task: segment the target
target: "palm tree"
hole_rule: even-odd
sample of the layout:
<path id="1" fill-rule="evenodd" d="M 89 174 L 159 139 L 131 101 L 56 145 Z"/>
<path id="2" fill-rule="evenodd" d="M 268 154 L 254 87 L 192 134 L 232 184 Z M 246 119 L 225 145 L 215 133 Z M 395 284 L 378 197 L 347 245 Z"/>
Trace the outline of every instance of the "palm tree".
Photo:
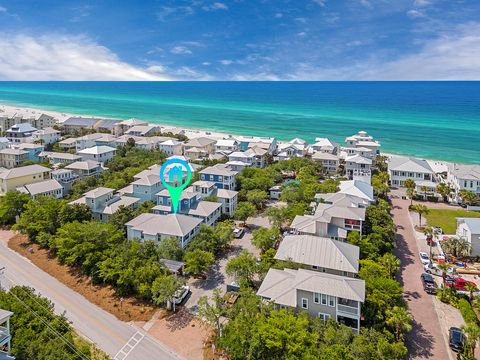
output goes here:
<path id="1" fill-rule="evenodd" d="M 477 200 L 477 196 L 474 192 L 463 189 L 459 191 L 459 194 L 462 199 L 462 201 L 468 205 L 470 205 L 474 204 Z"/>
<path id="2" fill-rule="evenodd" d="M 391 310 L 387 310 L 386 315 L 387 319 L 386 320 L 386 324 L 394 331 L 396 340 L 399 341 L 403 338 L 403 332 L 407 332 L 411 330 L 412 326 L 411 325 L 412 317 L 410 313 L 406 309 L 402 307 L 394 306 Z"/>
<path id="3" fill-rule="evenodd" d="M 449 266 L 447 264 L 443 263 L 442 264 L 438 264 L 438 269 L 442 271 L 442 276 L 443 280 L 445 280 L 447 272 L 449 268 Z"/>
<path id="4" fill-rule="evenodd" d="M 420 204 L 416 204 L 411 206 L 411 210 L 414 212 L 418 213 L 419 217 L 419 224 L 421 227 L 422 223 L 422 215 L 426 215 L 428 214 L 430 210 L 424 205 Z"/>
<path id="5" fill-rule="evenodd" d="M 423 191 L 424 197 L 425 202 L 427 199 L 427 193 L 429 190 L 430 189 L 426 186 L 422 186 L 421 189 L 422 193 Z"/>
<path id="6" fill-rule="evenodd" d="M 442 196 L 444 202 L 447 200 L 448 196 L 452 191 L 452 190 L 449 185 L 448 185 L 445 183 L 440 183 L 436 188 L 436 192 Z"/>
<path id="7" fill-rule="evenodd" d="M 429 238 L 433 239 L 434 233 L 434 231 L 432 227 L 430 226 L 426 226 L 423 231 L 424 234 L 427 238 L 431 237 Z M 432 257 L 432 241 L 429 241 L 429 254 L 430 260 Z"/>
<path id="8" fill-rule="evenodd" d="M 396 272 L 399 270 L 400 266 L 400 261 L 397 257 L 390 253 L 385 253 L 379 260 L 380 264 L 383 265 L 392 278 L 394 277 Z"/>
<path id="9" fill-rule="evenodd" d="M 451 254 L 455 257 L 468 256 L 471 252 L 471 244 L 464 238 L 450 237 L 450 238 L 442 243 L 442 247 L 446 252 Z"/>
<path id="10" fill-rule="evenodd" d="M 469 292 L 469 296 L 470 302 L 472 302 L 474 297 L 473 294 L 473 293 L 477 291 L 477 287 L 473 284 L 471 283 L 467 283 L 465 286 L 465 287 Z"/>
<path id="11" fill-rule="evenodd" d="M 413 179 L 406 179 L 404 182 L 404 187 L 405 185 L 407 195 L 408 195 L 411 200 L 411 206 L 413 203 L 413 198 L 415 194 L 415 189 L 416 185 Z"/>
<path id="12" fill-rule="evenodd" d="M 467 342 L 466 347 L 464 351 L 464 355 L 469 356 L 473 359 L 475 359 L 475 350 L 476 344 L 480 339 L 480 328 L 475 324 L 468 324 L 462 327 L 462 328 L 467 338 Z"/>

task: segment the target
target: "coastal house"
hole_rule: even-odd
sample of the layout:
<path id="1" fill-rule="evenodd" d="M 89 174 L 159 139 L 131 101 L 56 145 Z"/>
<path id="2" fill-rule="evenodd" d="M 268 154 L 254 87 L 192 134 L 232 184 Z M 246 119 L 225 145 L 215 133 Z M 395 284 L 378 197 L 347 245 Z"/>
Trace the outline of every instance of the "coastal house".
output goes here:
<path id="1" fill-rule="evenodd" d="M 170 139 L 159 143 L 159 150 L 165 152 L 168 156 L 175 155 L 182 155 L 183 153 L 183 143 L 175 139 Z"/>
<path id="2" fill-rule="evenodd" d="M 95 125 L 99 119 L 83 117 L 70 117 L 64 121 L 60 124 L 62 128 L 64 133 L 68 134 L 72 134 L 76 132 L 82 133 L 83 132 L 87 132 L 93 130 Z"/>
<path id="3" fill-rule="evenodd" d="M 142 149 L 151 150 L 159 150 L 160 148 L 160 144 L 168 140 L 171 140 L 171 138 L 162 136 L 146 136 L 137 141 L 136 142 L 135 146 Z"/>
<path id="4" fill-rule="evenodd" d="M 331 204 L 319 203 L 316 207 L 314 215 L 297 215 L 289 227 L 297 234 L 314 235 L 322 237 L 327 237 L 336 240 L 346 240 L 349 231 L 355 231 L 362 233 L 363 224 L 365 220 L 366 208 L 340 206 L 336 204 Z"/>
<path id="5" fill-rule="evenodd" d="M 165 188 L 161 181 L 159 174 L 158 175 L 150 174 L 145 175 L 147 176 L 142 176 L 131 183 L 131 192 L 129 195 L 134 197 L 139 198 L 142 203 L 146 201 L 156 201 L 156 194 Z"/>
<path id="6" fill-rule="evenodd" d="M 232 217 L 237 208 L 238 198 L 238 192 L 233 190 L 217 189 L 215 182 L 209 181 L 204 181 L 200 180 L 193 183 L 192 186 L 194 192 L 198 193 L 201 199 L 211 196 L 216 197 L 217 201 L 221 203 L 221 213 Z"/>
<path id="7" fill-rule="evenodd" d="M 11 144 L 9 140 L 5 137 L 0 137 L 0 150 L 2 150 L 10 147 Z"/>
<path id="8" fill-rule="evenodd" d="M 11 146 L 12 148 L 21 150 L 27 152 L 27 159 L 31 161 L 35 161 L 36 162 L 40 160 L 39 155 L 44 149 L 44 147 L 42 144 L 28 143 L 21 143 L 19 144 L 15 144 Z"/>
<path id="9" fill-rule="evenodd" d="M 265 137 L 243 136 L 235 136 L 234 139 L 238 141 L 239 145 L 239 150 L 244 151 L 250 148 L 255 146 L 263 148 L 267 150 L 270 154 L 274 154 L 277 148 L 277 142 L 276 138 L 270 137 Z"/>
<path id="10" fill-rule="evenodd" d="M 114 157 L 116 153 L 116 149 L 109 146 L 94 146 L 77 152 L 78 155 L 80 155 L 83 161 L 91 160 L 92 161 L 97 161 L 101 163 L 106 162 L 110 160 Z"/>
<path id="11" fill-rule="evenodd" d="M 364 178 L 368 179 L 364 182 L 370 183 L 371 174 L 372 160 L 368 158 L 356 154 L 351 156 L 346 157 L 345 162 L 345 168 L 346 174 L 351 180 L 354 176 L 358 176 L 360 178 Z"/>
<path id="12" fill-rule="evenodd" d="M 224 164 L 216 164 L 216 165 L 208 167 L 200 171 L 200 180 L 206 181 L 210 181 L 215 182 L 217 189 L 235 190 L 236 186 L 236 177 L 238 172 L 233 170 Z"/>
<path id="13" fill-rule="evenodd" d="M 112 130 L 112 134 L 116 136 L 121 136 L 125 134 L 125 132 L 135 126 L 148 126 L 148 123 L 144 121 L 132 118 L 127 120 L 121 121 L 116 124 L 115 125 Z"/>
<path id="14" fill-rule="evenodd" d="M 338 155 L 332 153 L 319 151 L 312 154 L 312 160 L 319 162 L 322 166 L 322 172 L 325 174 L 335 174 L 339 171 L 340 159 Z"/>
<path id="15" fill-rule="evenodd" d="M 338 206 L 367 208 L 371 203 L 365 199 L 354 195 L 337 192 L 338 193 L 321 193 L 315 195 L 315 201 L 321 203 L 330 204 L 334 204 Z"/>
<path id="16" fill-rule="evenodd" d="M 312 144 L 310 148 L 311 148 L 312 152 L 320 152 L 324 153 L 337 154 L 339 153 L 339 149 L 340 147 L 338 143 L 334 142 L 327 138 L 321 138 L 317 137 L 314 144 Z"/>
<path id="17" fill-rule="evenodd" d="M 11 351 L 11 340 L 10 323 L 10 319 L 14 313 L 0 308 L 0 359 L 5 360 L 14 360 L 14 357 L 10 357 Z"/>
<path id="18" fill-rule="evenodd" d="M 470 256 L 480 256 L 480 218 L 457 218 L 457 225 L 456 234 L 459 238 L 463 238 L 468 241 L 471 245 L 471 251 Z"/>
<path id="19" fill-rule="evenodd" d="M 454 192 L 453 197 L 454 202 L 460 202 L 461 198 L 459 194 L 460 191 L 463 190 L 471 191 L 477 194 L 478 197 L 480 197 L 480 165 L 469 165 L 459 164 L 454 163 L 448 165 L 447 178 L 447 182 L 452 188 Z"/>
<path id="20" fill-rule="evenodd" d="M 19 123 L 21 124 L 16 124 L 9 128 L 6 132 L 6 136 L 9 141 L 14 144 L 23 143 L 29 142 L 29 143 L 33 142 L 33 137 L 32 139 L 33 134 L 38 130 L 28 123 Z"/>
<path id="21" fill-rule="evenodd" d="M 369 135 L 364 131 L 360 131 L 356 134 L 348 137 L 345 140 L 347 148 L 365 148 L 370 149 L 373 156 L 379 154 L 380 143 L 374 139 L 371 135 Z"/>
<path id="22" fill-rule="evenodd" d="M 70 193 L 73 183 L 80 177 L 71 170 L 67 169 L 63 168 L 65 169 L 60 169 L 54 170 L 51 172 L 52 178 L 58 181 L 62 186 L 63 190 L 63 194 L 64 196 Z"/>
<path id="23" fill-rule="evenodd" d="M 20 108 L 16 109 L 8 110 L 4 111 L 0 111 L 0 131 L 3 132 L 10 128 L 14 125 L 24 123 L 29 124 L 37 129 L 44 129 L 48 127 L 52 127 L 56 123 L 56 119 L 52 116 L 35 110 L 29 109 L 23 109 Z"/>
<path id="24" fill-rule="evenodd" d="M 306 155 L 308 148 L 308 144 L 300 142 L 304 140 L 302 140 L 297 138 L 290 141 L 295 141 L 297 142 L 280 143 L 277 147 L 276 154 L 275 158 L 280 161 L 283 160 L 287 160 L 293 157 L 302 157 Z"/>
<path id="25" fill-rule="evenodd" d="M 128 141 L 134 141 L 134 142 L 136 146 L 137 142 L 144 138 L 141 137 L 132 135 L 122 135 L 118 137 L 117 137 L 115 141 L 115 146 L 113 146 L 111 147 L 126 146 Z"/>
<path id="26" fill-rule="evenodd" d="M 227 138 L 229 139 L 221 139 L 216 142 L 215 147 L 215 152 L 217 153 L 228 154 L 237 151 L 239 148 L 239 142 L 236 140 L 232 138 Z"/>
<path id="27" fill-rule="evenodd" d="M 227 164 L 235 171 L 239 171 L 246 167 L 254 167 L 261 168 L 265 167 L 265 158 L 268 151 L 264 149 L 257 147 L 247 149 L 246 151 L 237 151 L 232 153 L 228 155 L 228 160 Z"/>
<path id="28" fill-rule="evenodd" d="M 59 141 L 61 132 L 51 127 L 47 127 L 47 128 L 39 130 L 38 130 L 32 134 L 32 136 L 33 142 L 42 144 L 46 145 L 55 143 Z"/>
<path id="29" fill-rule="evenodd" d="M 406 179 L 411 179 L 414 181 L 434 181 L 435 174 L 428 162 L 426 160 L 408 157 L 392 157 L 388 163 L 388 171 L 392 187 L 393 186 L 398 186 L 402 187 Z"/>
<path id="30" fill-rule="evenodd" d="M 129 129 L 124 133 L 127 135 L 131 135 L 140 137 L 149 136 L 153 135 L 160 132 L 160 127 L 151 125 L 135 125 Z"/>
<path id="31" fill-rule="evenodd" d="M 338 193 L 342 194 L 346 194 L 358 197 L 362 199 L 371 204 L 375 203 L 373 188 L 371 185 L 361 181 L 355 180 L 348 180 L 346 181 L 341 181 L 339 184 L 339 189 Z"/>
<path id="32" fill-rule="evenodd" d="M 331 319 L 350 327 L 357 332 L 360 330 L 361 305 L 365 300 L 365 280 L 341 276 L 323 272 L 300 269 L 296 270 L 290 269 L 279 270 L 275 269 L 270 269 L 264 279 L 257 293 L 263 300 L 273 302 L 278 308 L 290 308 L 299 311 L 307 311 L 311 317 L 317 317 L 325 321 Z"/>
<path id="33" fill-rule="evenodd" d="M 86 204 L 92 211 L 92 218 L 103 222 L 108 222 L 109 218 L 114 214 L 122 207 L 134 207 L 139 201 L 139 199 L 132 197 L 114 195 L 115 189 L 100 187 L 84 193 L 82 197 L 74 201 L 70 202 L 70 204 Z"/>
<path id="34" fill-rule="evenodd" d="M 110 134 L 104 133 L 102 133 L 100 137 L 94 140 L 94 144 L 91 146 L 84 147 L 86 148 L 94 146 L 107 146 L 111 147 L 116 148 L 117 145 L 116 140 L 117 139 L 116 136 Z"/>
<path id="35" fill-rule="evenodd" d="M 76 138 L 76 147 L 75 147 L 77 152 L 82 150 L 96 146 L 96 141 L 97 139 L 101 139 L 106 134 L 96 133 L 92 133 L 94 134 L 89 134 Z"/>
<path id="36" fill-rule="evenodd" d="M 211 138 L 205 137 L 194 138 L 189 140 L 184 146 L 184 155 L 189 158 L 193 160 L 203 157 L 209 154 L 213 154 L 215 151 L 215 146 L 216 140 Z"/>
<path id="37" fill-rule="evenodd" d="M 337 275 L 355 278 L 359 268 L 359 247 L 357 246 L 323 237 L 308 235 L 287 235 L 281 242 L 275 255 L 275 260 L 287 261 L 291 261 L 300 266 L 306 266 L 311 270 Z"/>
<path id="38" fill-rule="evenodd" d="M 69 153 L 57 152 L 46 151 L 42 151 L 38 156 L 40 160 L 45 161 L 43 160 L 47 160 L 52 164 L 70 164 L 82 160 L 82 157 L 78 155 Z"/>
<path id="39" fill-rule="evenodd" d="M 113 133 L 114 129 L 117 124 L 121 122 L 121 120 L 115 119 L 99 119 L 94 125 L 93 127 L 95 131 L 105 133 L 110 132 L 108 133 Z"/>
<path id="40" fill-rule="evenodd" d="M 95 177 L 99 177 L 102 173 L 105 170 L 100 162 L 89 160 L 84 161 L 79 161 L 69 164 L 64 168 L 68 170 L 72 170 L 79 178 L 91 177 L 91 176 Z"/>
<path id="41" fill-rule="evenodd" d="M 30 184 L 26 184 L 22 186 L 17 188 L 16 190 L 24 193 L 29 195 L 34 201 L 40 196 L 47 196 L 59 199 L 63 197 L 63 187 L 57 180 L 53 179 L 48 179 L 50 180 L 46 180 Z"/>
<path id="42" fill-rule="evenodd" d="M 17 167 L 12 169 L 6 170 L 0 170 L 0 195 L 3 195 L 9 191 L 15 191 L 19 187 L 23 186 L 27 184 L 31 184 L 47 180 L 51 178 L 51 170 L 43 166 L 37 165 L 35 164 L 21 167 Z"/>
<path id="43" fill-rule="evenodd" d="M 198 233 L 201 224 L 203 223 L 201 219 L 194 217 L 181 214 L 171 214 L 165 215 L 161 214 L 143 213 L 125 224 L 127 228 L 127 235 L 128 239 L 139 239 L 143 241 L 148 240 L 152 240 L 158 242 L 168 238 L 174 237 L 178 240 L 180 245 L 185 248 L 188 244 Z"/>
<path id="44" fill-rule="evenodd" d="M 65 151 L 76 150 L 76 142 L 77 138 L 68 138 L 58 142 L 58 146 L 63 150 Z"/>
<path id="45" fill-rule="evenodd" d="M 12 168 L 20 166 L 24 161 L 28 160 L 28 152 L 23 150 L 11 148 L 7 148 L 0 151 L 0 167 L 8 168 Z"/>

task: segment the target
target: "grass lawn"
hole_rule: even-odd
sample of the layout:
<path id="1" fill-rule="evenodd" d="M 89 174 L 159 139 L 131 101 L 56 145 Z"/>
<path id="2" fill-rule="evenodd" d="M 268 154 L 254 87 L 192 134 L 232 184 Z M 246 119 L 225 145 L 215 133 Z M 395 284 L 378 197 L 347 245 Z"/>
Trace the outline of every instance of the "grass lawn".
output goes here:
<path id="1" fill-rule="evenodd" d="M 480 212 L 471 211 L 467 211 L 462 209 L 455 210 L 447 209 L 429 209 L 430 213 L 426 217 L 429 226 L 438 226 L 442 228 L 445 234 L 456 234 L 456 217 L 471 217 L 480 218 Z"/>

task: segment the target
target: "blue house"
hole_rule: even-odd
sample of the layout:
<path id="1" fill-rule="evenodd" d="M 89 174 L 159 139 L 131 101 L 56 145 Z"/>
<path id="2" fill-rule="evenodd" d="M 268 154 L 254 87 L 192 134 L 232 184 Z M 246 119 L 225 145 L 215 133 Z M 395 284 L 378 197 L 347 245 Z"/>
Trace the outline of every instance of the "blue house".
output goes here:
<path id="1" fill-rule="evenodd" d="M 27 143 L 24 143 L 20 144 L 15 146 L 15 147 L 28 153 L 28 160 L 35 161 L 40 161 L 39 154 L 44 151 L 44 146 L 40 144 Z"/>
<path id="2" fill-rule="evenodd" d="M 228 166 L 224 164 L 216 164 L 216 165 L 208 167 L 200 171 L 200 180 L 214 182 L 217 189 L 235 190 L 236 186 L 236 177 L 239 171 L 234 171 Z"/>
<path id="3" fill-rule="evenodd" d="M 200 199 L 200 194 L 192 190 L 192 188 L 186 188 L 182 193 L 179 203 L 178 209 L 178 213 L 186 213 L 198 203 Z M 172 213 L 171 202 L 169 191 L 165 189 L 156 194 L 157 198 L 157 204 L 158 206 L 153 209 L 155 213 L 164 214 Z"/>

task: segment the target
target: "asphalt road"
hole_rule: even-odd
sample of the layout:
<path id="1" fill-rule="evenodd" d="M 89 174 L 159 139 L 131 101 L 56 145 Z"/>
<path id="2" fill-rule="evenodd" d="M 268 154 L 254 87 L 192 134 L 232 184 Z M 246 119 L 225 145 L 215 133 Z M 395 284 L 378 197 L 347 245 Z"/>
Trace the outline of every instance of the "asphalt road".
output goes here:
<path id="1" fill-rule="evenodd" d="M 173 352 L 141 330 L 127 323 L 121 321 L 92 303 L 31 263 L 28 259 L 24 258 L 7 247 L 5 238 L 0 238 L 0 268 L 5 267 L 4 275 L 0 279 L 3 288 L 10 288 L 12 284 L 29 286 L 34 288 L 42 295 L 50 299 L 55 305 L 55 312 L 60 314 L 65 312 L 66 317 L 72 322 L 72 326 L 80 333 L 95 343 L 101 349 L 110 355 L 114 360 L 154 360 L 181 359 L 183 358 Z"/>

